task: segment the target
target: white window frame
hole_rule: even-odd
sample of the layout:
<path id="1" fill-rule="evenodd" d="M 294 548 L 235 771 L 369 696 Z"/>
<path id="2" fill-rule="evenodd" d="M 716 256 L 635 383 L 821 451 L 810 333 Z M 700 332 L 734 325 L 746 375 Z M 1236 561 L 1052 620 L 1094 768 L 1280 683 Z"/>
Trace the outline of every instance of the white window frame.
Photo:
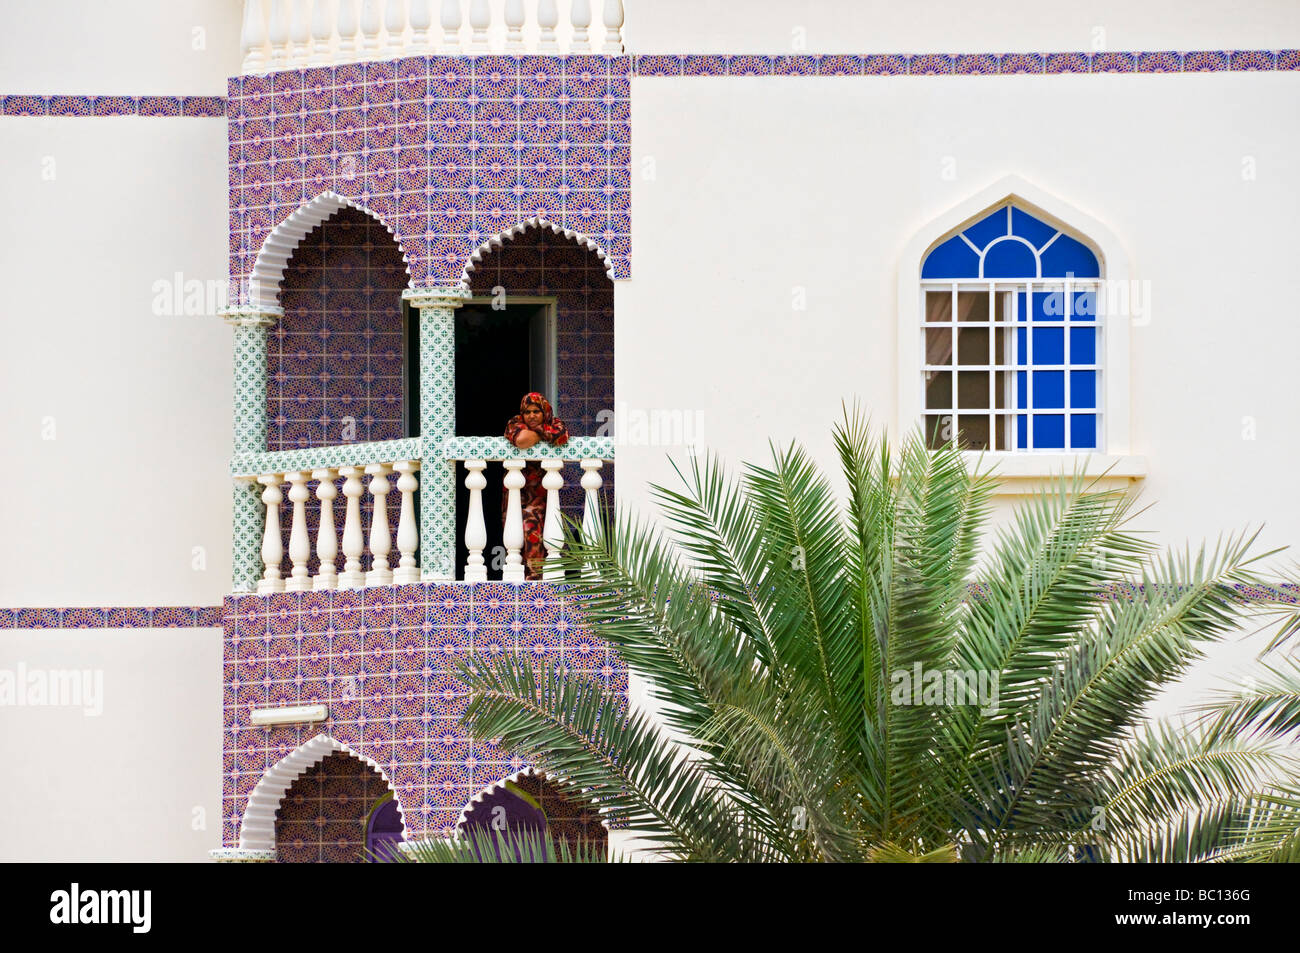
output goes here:
<path id="1" fill-rule="evenodd" d="M 898 407 L 896 435 L 912 434 L 925 423 L 924 344 L 925 290 L 920 271 L 927 254 L 942 242 L 1009 201 L 1088 246 L 1098 257 L 1103 283 L 1130 281 L 1130 256 L 1113 232 L 1103 223 L 1019 177 L 1011 174 L 955 205 L 915 233 L 902 252 L 898 273 Z M 1003 481 L 1003 493 L 1031 492 L 1046 479 L 1066 471 L 1098 476 L 1107 471 L 1107 483 L 1127 483 L 1146 476 L 1146 459 L 1133 454 L 1130 444 L 1130 317 L 1099 314 L 1097 418 L 1098 449 L 1094 451 L 964 451 L 969 466 L 994 467 Z M 1044 278 L 1035 282 L 1059 287 L 1064 279 Z M 994 282 L 1021 283 L 1014 279 L 988 279 Z"/>

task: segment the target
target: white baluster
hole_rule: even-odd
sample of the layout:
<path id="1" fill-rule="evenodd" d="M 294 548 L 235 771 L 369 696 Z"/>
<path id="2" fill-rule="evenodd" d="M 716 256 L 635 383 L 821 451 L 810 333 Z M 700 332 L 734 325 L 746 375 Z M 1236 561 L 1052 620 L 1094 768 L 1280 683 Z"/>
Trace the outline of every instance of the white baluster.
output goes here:
<path id="1" fill-rule="evenodd" d="M 442 0 L 440 16 L 440 24 L 443 30 L 443 52 L 454 55 L 460 51 L 460 40 L 459 35 L 462 19 L 460 0 Z"/>
<path id="2" fill-rule="evenodd" d="M 312 0 L 293 0 L 292 18 L 290 31 L 291 49 L 291 62 L 295 65 L 305 65 L 308 57 L 310 35 L 309 28 L 309 11 Z"/>
<path id="3" fill-rule="evenodd" d="M 289 0 L 271 0 L 269 31 L 269 40 L 271 48 L 271 70 L 277 70 L 285 68 L 288 62 L 289 20 Z"/>
<path id="4" fill-rule="evenodd" d="M 388 558 L 392 545 L 392 538 L 386 502 L 390 486 L 387 477 L 392 468 L 384 464 L 372 464 L 365 467 L 365 473 L 371 476 L 369 488 L 373 501 L 370 538 L 370 550 L 372 558 L 372 568 L 366 575 L 366 585 L 390 585 L 394 579 Z"/>
<path id="5" fill-rule="evenodd" d="M 357 5 L 358 0 L 338 0 L 338 7 L 339 61 L 346 61 L 353 58 L 357 50 L 357 32 L 358 28 Z"/>
<path id="6" fill-rule="evenodd" d="M 487 53 L 489 49 L 488 44 L 488 32 L 491 22 L 491 12 L 489 0 L 471 0 L 469 19 L 471 28 L 471 53 Z"/>
<path id="7" fill-rule="evenodd" d="M 333 502 L 337 498 L 338 492 L 334 484 L 334 471 L 327 469 L 312 470 L 311 479 L 319 481 L 316 496 L 320 504 L 316 551 L 320 564 L 317 575 L 313 581 L 313 590 L 331 590 L 337 588 L 338 578 L 336 559 L 338 552 L 338 539 L 335 528 Z"/>
<path id="8" fill-rule="evenodd" d="M 521 554 L 524 543 L 524 531 L 520 491 L 526 482 L 522 471 L 526 461 L 520 460 L 505 460 L 504 465 L 506 472 L 504 484 L 508 492 L 507 512 L 503 533 L 503 543 L 506 550 L 506 561 L 503 571 L 503 582 L 523 582 L 525 577 L 523 560 Z"/>
<path id="9" fill-rule="evenodd" d="M 485 460 L 465 460 L 464 464 L 468 472 L 465 484 L 470 493 L 464 539 L 468 552 L 468 556 L 464 572 L 464 582 L 482 582 L 487 580 L 483 554 L 487 539 L 482 500 L 482 491 L 486 485 L 486 480 L 483 474 L 486 464 Z"/>
<path id="10" fill-rule="evenodd" d="M 541 466 L 545 473 L 542 484 L 546 492 L 546 509 L 543 536 L 547 552 L 543 575 L 545 580 L 563 580 L 565 572 L 558 566 L 564 539 L 559 490 L 563 485 L 563 478 L 560 473 L 563 463 L 559 460 L 549 459 L 542 461 Z"/>
<path id="11" fill-rule="evenodd" d="M 267 63 L 265 48 L 267 37 L 267 27 L 262 0 L 245 0 L 244 13 L 241 34 L 241 49 L 243 53 L 242 72 L 246 74 L 264 73 Z"/>
<path id="12" fill-rule="evenodd" d="M 559 51 L 556 30 L 559 18 L 556 0 L 539 0 L 537 8 L 537 16 L 539 27 L 539 51 L 545 53 L 554 53 Z"/>
<path id="13" fill-rule="evenodd" d="M 420 582 L 420 571 L 417 565 L 416 553 L 418 549 L 419 539 L 414 508 L 414 496 L 419 484 L 414 472 L 420 466 L 416 461 L 402 461 L 395 464 L 393 469 L 401 474 L 397 482 L 397 488 L 401 494 L 399 520 L 397 534 L 397 546 L 400 553 L 399 564 L 393 574 L 393 581 L 396 585 Z"/>
<path id="14" fill-rule="evenodd" d="M 277 474 L 268 474 L 257 477 L 257 482 L 267 487 L 262 494 L 262 501 L 266 506 L 266 519 L 261 554 L 264 565 L 264 574 L 257 587 L 258 593 L 284 592 L 285 584 L 281 577 L 280 565 L 284 554 L 280 525 L 279 506 L 284 497 L 279 487 L 282 478 Z"/>
<path id="15" fill-rule="evenodd" d="M 621 31 L 625 20 L 624 8 L 622 0 L 605 0 L 603 11 L 603 22 L 606 29 L 602 52 L 607 55 L 615 55 L 624 53 L 624 49 Z"/>
<path id="16" fill-rule="evenodd" d="M 330 47 L 335 19 L 334 0 L 314 0 L 311 23 L 312 49 L 308 62 L 308 66 L 320 66 L 330 63 Z"/>
<path id="17" fill-rule="evenodd" d="M 364 550 L 364 543 L 360 507 L 360 498 L 364 491 L 364 484 L 360 478 L 362 471 L 356 467 L 339 468 L 339 474 L 345 478 L 343 493 L 347 499 L 343 540 L 343 548 L 346 559 L 343 573 L 338 577 L 339 588 L 361 588 L 365 583 L 365 577 L 362 571 L 360 558 Z"/>
<path id="18" fill-rule="evenodd" d="M 306 484 L 308 475 L 305 471 L 286 473 L 290 486 L 288 497 L 293 506 L 289 547 L 289 554 L 292 565 L 291 577 L 285 587 L 287 591 L 305 591 L 311 588 L 308 565 L 311 553 L 310 541 L 306 523 L 306 501 L 311 497 Z"/>
<path id="19" fill-rule="evenodd" d="M 589 29 L 592 18 L 590 0 L 572 0 L 570 15 L 573 33 L 569 48 L 569 53 L 587 53 L 591 51 L 591 45 L 589 39 Z"/>
<path id="20" fill-rule="evenodd" d="M 589 543 L 594 542 L 600 533 L 599 491 L 604 483 L 600 473 L 603 463 L 600 459 L 583 459 L 580 464 L 584 472 L 580 482 L 585 492 L 582 526 L 584 539 Z"/>
<path id="21" fill-rule="evenodd" d="M 525 12 L 523 0 L 505 0 L 504 17 L 507 29 L 506 44 L 506 52 L 510 54 L 523 52 L 523 35 L 522 31 L 525 21 Z"/>
<path id="22" fill-rule="evenodd" d="M 383 0 L 362 0 L 361 17 L 361 30 L 363 37 L 361 49 L 362 59 L 378 59 L 380 50 L 379 37 L 381 22 L 381 16 L 380 12 Z"/>
<path id="23" fill-rule="evenodd" d="M 405 45 L 406 15 L 406 0 L 387 0 L 387 4 L 384 22 L 387 38 L 385 49 L 385 55 L 389 58 L 398 58 Z"/>
<path id="24" fill-rule="evenodd" d="M 411 50 L 420 54 L 427 51 L 432 47 L 429 32 L 432 23 L 431 0 L 410 0 L 410 6 L 409 17 L 412 30 Z"/>

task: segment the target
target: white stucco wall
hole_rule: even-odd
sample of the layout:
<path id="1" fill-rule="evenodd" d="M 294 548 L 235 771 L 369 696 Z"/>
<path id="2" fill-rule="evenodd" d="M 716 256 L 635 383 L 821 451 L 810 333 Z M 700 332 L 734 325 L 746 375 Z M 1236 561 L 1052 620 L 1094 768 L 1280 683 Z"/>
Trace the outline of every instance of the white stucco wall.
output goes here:
<path id="1" fill-rule="evenodd" d="M 1294 420 L 1300 407 L 1291 367 L 1300 332 L 1284 315 L 1269 276 L 1287 273 L 1300 248 L 1291 224 L 1300 208 L 1297 180 L 1300 121 L 1290 107 L 1300 89 L 1295 73 L 1158 76 L 811 78 L 640 78 L 634 80 L 634 278 L 616 286 L 616 398 L 631 410 L 670 409 L 700 416 L 705 443 L 734 462 L 767 458 L 767 441 L 802 440 L 825 467 L 836 467 L 830 432 L 842 399 L 860 398 L 878 424 L 894 425 L 897 412 L 897 276 L 902 248 L 925 223 L 1005 175 L 1016 174 L 1108 225 L 1129 252 L 1131 278 L 1151 282 L 1151 321 L 1131 330 L 1131 451 L 1147 458 L 1144 499 L 1157 504 L 1139 523 L 1170 545 L 1266 523 L 1260 547 L 1300 544 L 1300 513 L 1288 475 L 1300 462 Z M 663 447 L 619 446 L 619 501 L 645 506 L 647 483 L 676 481 Z M 1204 672 L 1246 662 L 1250 647 L 1228 646 Z M 1170 708 L 1205 686 L 1200 674 Z M 1256 179 L 1242 178 L 1244 158 L 1254 161 Z M 951 181 L 941 174 L 949 159 L 957 172 Z"/>
<path id="2" fill-rule="evenodd" d="M 230 330 L 209 314 L 156 314 L 154 282 L 175 277 L 224 284 L 226 276 L 226 122 L 209 118 L 13 118 L 0 118 L 0 193 L 8 225 L 0 239 L 5 345 L 0 351 L 5 412 L 0 418 L 0 483 L 6 545 L 0 548 L 0 606 L 216 605 L 229 581 Z M 0 668 L 12 672 L 90 670 L 102 678 L 102 714 L 86 715 L 81 707 L 6 707 L 0 710 L 0 860 L 200 860 L 220 839 L 221 646 L 219 629 L 0 632 Z M 223 0 L 187 3 L 46 1 L 10 4 L 0 42 L 0 92 L 12 94 L 225 95 L 225 76 L 238 67 L 239 4 Z M 195 49 L 194 28 L 203 28 L 205 49 Z"/>

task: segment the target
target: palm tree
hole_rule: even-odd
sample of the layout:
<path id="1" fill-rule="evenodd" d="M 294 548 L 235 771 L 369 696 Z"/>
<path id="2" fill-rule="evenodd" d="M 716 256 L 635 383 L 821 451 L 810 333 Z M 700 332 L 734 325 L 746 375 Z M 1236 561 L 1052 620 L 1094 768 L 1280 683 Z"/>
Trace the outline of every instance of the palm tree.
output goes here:
<path id="1" fill-rule="evenodd" d="M 496 737 L 546 771 L 590 791 L 611 815 L 669 859 L 712 861 L 1297 859 L 1300 855 L 1300 784 L 1284 743 L 1300 729 L 1300 672 L 1290 672 L 1252 693 L 1221 701 L 1190 724 L 1148 723 L 1142 710 L 1212 643 L 1233 634 L 1259 603 L 1241 590 L 1261 586 L 1254 534 L 1228 538 L 1209 551 L 1163 552 L 1127 528 L 1135 503 L 1126 492 L 1093 490 L 1075 476 L 1017 509 L 1012 525 L 989 535 L 991 477 L 971 474 L 954 446 L 929 451 L 919 435 L 904 441 L 896 458 L 855 409 L 834 432 L 848 498 L 843 504 L 802 448 L 774 449 L 771 466 L 749 465 L 737 481 L 714 459 L 694 459 L 683 475 L 684 491 L 653 487 L 665 527 L 619 513 L 594 537 L 581 539 L 571 526 L 564 558 L 567 596 L 647 683 L 659 717 L 636 711 L 589 680 L 520 656 L 472 660 L 463 673 L 472 694 L 465 721 L 479 737 Z"/>

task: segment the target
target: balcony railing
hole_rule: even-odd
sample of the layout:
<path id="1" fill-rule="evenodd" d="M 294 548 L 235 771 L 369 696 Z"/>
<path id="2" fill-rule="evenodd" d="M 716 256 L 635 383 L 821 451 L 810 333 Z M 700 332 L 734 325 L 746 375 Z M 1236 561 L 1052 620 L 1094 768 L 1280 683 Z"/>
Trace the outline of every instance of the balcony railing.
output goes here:
<path id="1" fill-rule="evenodd" d="M 488 580 L 483 552 L 488 541 L 482 495 L 488 462 L 500 462 L 505 470 L 506 508 L 502 581 L 524 582 L 524 530 L 521 491 L 526 482 L 522 471 L 529 460 L 540 460 L 547 500 L 543 530 L 546 557 L 542 571 L 543 579 L 554 580 L 564 577 L 557 564 L 564 537 L 559 495 L 565 481 L 560 471 L 566 462 L 580 462 L 584 495 L 582 523 L 584 533 L 594 533 L 599 525 L 599 495 L 603 462 L 613 460 L 612 438 L 575 436 L 562 448 L 542 444 L 522 451 L 500 437 L 452 437 L 434 458 L 419 438 L 383 442 L 237 455 L 230 466 L 234 479 L 262 486 L 260 498 L 264 508 L 259 593 L 346 589 L 421 581 L 421 516 L 415 507 L 422 469 L 430 474 L 458 460 L 465 464 L 469 503 L 462 535 L 469 555 L 462 572 L 465 582 Z M 420 508 L 443 507 L 434 516 L 454 525 L 454 494 L 426 493 Z M 388 496 L 397 494 L 396 562 Z M 317 504 L 314 540 L 307 517 L 313 495 Z M 281 508 L 290 505 L 287 551 Z M 337 497 L 344 498 L 341 534 L 335 511 Z M 363 525 L 363 498 L 371 503 L 369 527 Z M 286 551 L 290 571 L 284 572 Z M 338 569 L 340 550 L 345 561 Z"/>
<path id="2" fill-rule="evenodd" d="M 593 26 L 592 0 L 367 0 L 245 0 L 241 39 L 243 74 L 431 54 L 623 53 L 623 0 L 595 0 L 601 11 L 601 24 Z M 560 7 L 567 7 L 567 28 L 561 26 Z"/>

